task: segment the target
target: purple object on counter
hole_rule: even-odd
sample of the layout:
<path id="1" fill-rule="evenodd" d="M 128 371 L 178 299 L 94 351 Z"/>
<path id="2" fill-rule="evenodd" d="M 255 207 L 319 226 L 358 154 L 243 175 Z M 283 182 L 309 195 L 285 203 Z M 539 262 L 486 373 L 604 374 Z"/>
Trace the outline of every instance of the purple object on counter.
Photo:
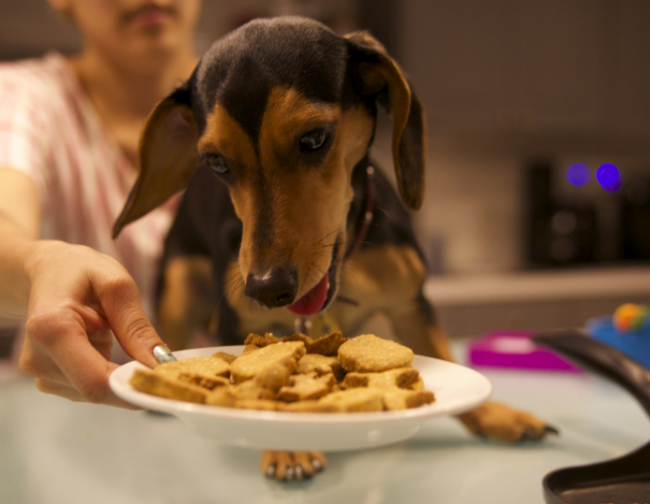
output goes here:
<path id="1" fill-rule="evenodd" d="M 548 349 L 535 345 L 530 338 L 535 332 L 527 331 L 493 330 L 479 337 L 471 342 L 468 348 L 468 363 L 473 366 L 479 366 L 517 369 L 573 372 L 583 372 L 580 368 Z"/>

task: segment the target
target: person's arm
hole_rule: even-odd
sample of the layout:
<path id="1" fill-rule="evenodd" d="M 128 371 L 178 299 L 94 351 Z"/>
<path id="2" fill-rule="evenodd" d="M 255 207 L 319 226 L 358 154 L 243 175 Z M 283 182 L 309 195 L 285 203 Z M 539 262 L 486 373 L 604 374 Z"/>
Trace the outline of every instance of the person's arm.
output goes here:
<path id="1" fill-rule="evenodd" d="M 42 391 L 75 400 L 123 406 L 129 406 L 110 392 L 107 379 L 117 364 L 110 362 L 112 330 L 123 349 L 132 357 L 149 366 L 158 364 L 152 354 L 153 347 L 163 343 L 143 312 L 135 282 L 117 261 L 88 247 L 39 239 L 40 217 L 40 202 L 37 188 L 28 176 L 14 170 L 0 167 L 0 314 L 26 318 L 26 336 L 19 360 L 21 371 L 36 378 L 36 386 Z"/>
<path id="2" fill-rule="evenodd" d="M 27 314 L 27 304 L 29 299 L 30 281 L 24 267 L 24 248 L 29 246 L 30 242 L 38 239 L 40 220 L 40 204 L 37 189 L 29 177 L 15 170 L 0 167 L 0 315 L 12 316 L 24 318 Z"/>

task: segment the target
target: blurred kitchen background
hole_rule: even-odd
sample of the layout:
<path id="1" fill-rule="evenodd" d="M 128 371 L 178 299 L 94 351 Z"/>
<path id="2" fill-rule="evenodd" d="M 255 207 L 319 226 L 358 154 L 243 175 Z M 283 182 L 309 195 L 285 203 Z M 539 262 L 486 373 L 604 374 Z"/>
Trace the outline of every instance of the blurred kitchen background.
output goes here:
<path id="1" fill-rule="evenodd" d="M 590 317 L 609 314 L 623 302 L 650 303 L 650 3 L 646 0 L 205 0 L 196 47 L 203 52 L 216 37 L 255 17 L 297 13 L 317 18 L 341 33 L 366 28 L 382 41 L 408 75 L 427 112 L 429 158 L 425 205 L 414 217 L 432 275 L 426 289 L 452 336 L 476 335 L 493 328 L 534 329 L 580 326 Z M 69 55 L 79 49 L 74 27 L 53 12 L 45 0 L 0 0 L 0 61 L 36 56 L 53 49 Z M 386 140 L 389 120 L 382 118 L 374 154 L 384 168 L 390 169 L 390 152 Z"/>

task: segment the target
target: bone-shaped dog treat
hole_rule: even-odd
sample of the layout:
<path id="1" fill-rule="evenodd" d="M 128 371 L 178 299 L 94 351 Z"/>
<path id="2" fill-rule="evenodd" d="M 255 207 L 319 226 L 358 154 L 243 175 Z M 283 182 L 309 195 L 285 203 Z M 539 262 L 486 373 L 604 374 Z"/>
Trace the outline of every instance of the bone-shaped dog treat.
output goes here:
<path id="1" fill-rule="evenodd" d="M 409 388 L 418 382 L 419 377 L 419 372 L 412 368 L 399 368 L 379 373 L 361 373 L 353 372 L 346 375 L 341 387 L 345 388 L 366 387 L 384 388 L 383 389 L 395 387 L 402 388 Z"/>
<path id="2" fill-rule="evenodd" d="M 206 389 L 197 385 L 182 382 L 176 379 L 147 370 L 140 369 L 136 369 L 130 381 L 130 383 L 136 390 L 157 396 L 184 401 L 198 403 L 204 403 L 209 391 Z"/>
<path id="3" fill-rule="evenodd" d="M 312 399 L 316 399 L 324 396 L 329 393 L 336 381 L 333 374 L 327 374 L 319 377 L 315 372 L 310 374 L 302 374 L 294 375 L 289 378 L 289 384 L 281 387 L 276 398 L 281 401 L 290 402 Z"/>
<path id="4" fill-rule="evenodd" d="M 296 372 L 298 374 L 304 374 L 317 373 L 318 375 L 333 374 L 337 379 L 341 379 L 344 377 L 345 373 L 338 358 L 317 354 L 307 354 L 298 361 Z"/>
<path id="5" fill-rule="evenodd" d="M 434 394 L 430 391 L 417 391 L 393 387 L 384 391 L 382 398 L 385 410 L 400 410 L 419 407 L 423 405 L 432 403 L 435 399 Z"/>
<path id="6" fill-rule="evenodd" d="M 231 379 L 236 383 L 255 378 L 261 386 L 276 390 L 281 386 L 285 384 L 288 377 L 296 368 L 298 359 L 307 353 L 303 342 L 286 342 L 266 346 L 240 356 L 230 364 Z"/>

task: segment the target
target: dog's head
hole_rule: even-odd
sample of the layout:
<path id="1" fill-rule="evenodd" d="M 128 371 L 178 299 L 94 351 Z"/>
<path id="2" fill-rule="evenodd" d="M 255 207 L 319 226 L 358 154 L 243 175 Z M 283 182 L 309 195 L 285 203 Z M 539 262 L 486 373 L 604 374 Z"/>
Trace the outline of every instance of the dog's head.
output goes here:
<path id="1" fill-rule="evenodd" d="M 399 191 L 404 202 L 413 209 L 419 208 L 423 198 L 424 132 L 422 110 L 399 67 L 374 38 L 362 31 L 342 38 L 318 22 L 294 17 L 252 21 L 215 43 L 203 57 L 189 81 L 157 105 L 149 119 L 141 141 L 141 173 L 129 199 L 114 228 L 114 237 L 129 223 L 149 212 L 183 187 L 198 164 L 203 162 L 227 185 L 236 212 L 244 227 L 238 260 L 247 295 L 267 307 L 287 306 L 300 315 L 314 314 L 329 305 L 335 294 L 347 240 L 346 221 L 353 195 L 351 176 L 353 168 L 366 156 L 374 135 L 377 102 L 388 110 L 393 119 L 393 156 Z"/>

